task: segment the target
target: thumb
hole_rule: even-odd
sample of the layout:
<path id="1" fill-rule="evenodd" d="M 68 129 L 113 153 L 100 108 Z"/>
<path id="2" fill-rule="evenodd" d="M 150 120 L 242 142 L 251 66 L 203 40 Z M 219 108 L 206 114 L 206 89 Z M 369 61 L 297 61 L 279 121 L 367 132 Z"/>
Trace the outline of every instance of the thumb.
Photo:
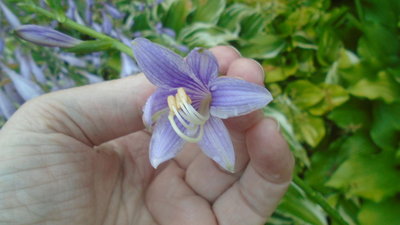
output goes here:
<path id="1" fill-rule="evenodd" d="M 10 119 L 4 127 L 4 129 L 10 129 L 14 128 L 18 129 L 31 130 L 37 132 L 60 133 L 70 136 L 91 146 L 97 145 L 145 128 L 142 121 L 142 108 L 146 100 L 156 88 L 147 80 L 143 74 L 140 74 L 122 79 L 114 80 L 96 84 L 64 90 L 48 94 L 34 99 L 26 104 L 19 110 Z"/>

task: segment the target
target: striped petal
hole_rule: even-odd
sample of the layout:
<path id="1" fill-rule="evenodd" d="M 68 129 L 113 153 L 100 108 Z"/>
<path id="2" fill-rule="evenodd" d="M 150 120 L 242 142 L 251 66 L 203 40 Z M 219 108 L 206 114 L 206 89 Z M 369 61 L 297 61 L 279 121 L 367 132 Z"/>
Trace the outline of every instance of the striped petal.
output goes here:
<path id="1" fill-rule="evenodd" d="M 156 123 L 157 119 L 161 116 L 164 109 L 168 109 L 167 97 L 170 95 L 175 95 L 176 91 L 177 90 L 171 89 L 165 89 L 159 88 L 149 97 L 143 109 L 143 120 L 146 126 L 146 127 L 150 128 L 155 121 Z"/>
<path id="2" fill-rule="evenodd" d="M 178 152 L 182 149 L 184 142 L 175 132 L 172 128 L 169 122 L 168 118 L 168 114 L 164 114 L 156 124 L 154 131 L 151 138 L 150 145 L 150 149 L 149 156 L 151 165 L 156 168 L 162 163 L 176 156 Z"/>
<path id="3" fill-rule="evenodd" d="M 230 172 L 234 172 L 235 158 L 235 154 L 232 142 L 228 131 L 221 119 L 215 117 L 211 117 L 204 126 L 204 135 L 202 139 L 198 143 L 203 152 L 210 158 L 222 167 Z"/>
<path id="4" fill-rule="evenodd" d="M 218 72 L 218 64 L 216 59 L 214 55 L 209 51 L 205 49 L 200 48 L 196 48 L 190 52 L 186 58 L 186 61 L 194 73 L 203 83 L 203 84 L 208 85 L 209 82 L 214 79 L 217 78 Z"/>
<path id="5" fill-rule="evenodd" d="M 210 110 L 211 115 L 215 116 L 222 119 L 247 114 L 258 109 L 260 109 L 267 105 L 273 99 L 271 94 L 267 89 L 263 87 L 243 80 L 232 78 L 225 77 L 221 77 L 214 80 L 210 85 L 210 90 L 212 94 L 212 100 Z"/>
<path id="6" fill-rule="evenodd" d="M 137 61 L 139 66 L 149 80 L 150 81 L 157 86 L 165 88 L 174 88 L 185 87 L 190 90 L 196 90 L 200 92 L 208 92 L 207 88 L 202 83 L 192 72 L 187 63 L 183 59 L 182 57 L 164 47 L 154 43 L 144 38 L 136 38 L 133 43 L 133 52 Z"/>

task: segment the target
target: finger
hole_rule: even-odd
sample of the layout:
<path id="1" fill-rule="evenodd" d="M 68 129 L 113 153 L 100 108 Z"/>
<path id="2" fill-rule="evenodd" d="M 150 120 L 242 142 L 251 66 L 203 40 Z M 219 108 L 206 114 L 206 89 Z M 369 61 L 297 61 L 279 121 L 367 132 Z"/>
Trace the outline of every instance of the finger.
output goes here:
<path id="1" fill-rule="evenodd" d="M 184 181 L 184 171 L 180 168 L 177 165 L 174 161 L 170 161 L 165 169 L 161 171 L 150 185 L 146 194 L 146 203 L 148 208 L 157 222 L 161 225 L 166 224 L 171 225 L 192 224 L 190 225 L 203 224 L 209 224 L 211 225 L 216 224 L 215 218 L 211 210 L 209 203 L 202 198 L 196 195 L 187 185 Z"/>
<path id="2" fill-rule="evenodd" d="M 271 119 L 264 119 L 248 131 L 246 136 L 250 157 L 250 162 L 243 175 L 233 186 L 217 199 L 213 206 L 219 224 L 223 225 L 228 224 L 232 225 L 241 224 L 261 224 L 265 222 L 268 216 L 272 214 L 281 198 L 284 194 L 290 182 L 292 172 L 294 165 L 294 160 L 288 147 L 283 137 L 279 134 L 276 122 Z"/>
<path id="3" fill-rule="evenodd" d="M 8 122 L 7 127 L 13 127 L 15 121 L 23 126 L 30 125 L 29 129 L 35 129 L 40 132 L 54 132 L 61 133 L 75 138 L 91 146 L 97 145 L 119 137 L 124 136 L 135 131 L 143 129 L 142 116 L 142 108 L 147 98 L 154 91 L 154 87 L 142 74 L 121 79 L 105 82 L 98 84 L 80 87 L 61 91 L 42 96 L 30 102 Z M 32 117 L 38 118 L 33 122 L 25 123 L 21 123 L 21 120 L 27 120 Z"/>
<path id="4" fill-rule="evenodd" d="M 217 59 L 219 67 L 219 73 L 225 75 L 228 71 L 228 69 L 233 61 L 240 58 L 240 53 L 234 47 L 230 46 L 217 46 L 210 49 L 210 50 L 214 55 Z"/>
<path id="5" fill-rule="evenodd" d="M 255 83 L 262 86 L 264 85 L 263 83 L 265 74 L 263 69 L 258 62 L 252 59 L 244 58 L 239 58 L 234 60 L 230 66 L 228 70 L 227 76 L 240 78 L 250 82 Z M 246 130 L 251 127 L 258 122 L 263 118 L 263 114 L 261 110 L 259 110 L 246 115 L 237 117 L 226 120 L 226 125 L 232 130 L 241 132 Z"/>
<path id="6" fill-rule="evenodd" d="M 212 202 L 222 193 L 232 185 L 236 181 L 247 164 L 248 160 L 246 141 L 244 131 L 258 122 L 263 118 L 263 113 L 259 110 L 248 115 L 238 117 L 226 120 L 225 123 L 229 129 L 235 150 L 236 159 L 235 166 L 235 170 L 238 173 L 232 174 L 222 169 L 210 159 L 203 154 L 198 154 L 190 164 L 187 170 L 186 181 L 195 192 Z M 227 76 L 238 77 L 254 83 L 262 84 L 264 73 L 262 69 L 256 61 L 244 58 L 236 58 L 231 63 L 227 69 Z M 192 150 L 189 152 L 197 152 Z"/>

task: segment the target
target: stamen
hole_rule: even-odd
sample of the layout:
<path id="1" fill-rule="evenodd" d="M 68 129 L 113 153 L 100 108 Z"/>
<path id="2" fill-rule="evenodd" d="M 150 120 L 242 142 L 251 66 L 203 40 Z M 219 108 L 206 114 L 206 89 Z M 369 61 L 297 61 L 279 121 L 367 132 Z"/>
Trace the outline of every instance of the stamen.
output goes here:
<path id="1" fill-rule="evenodd" d="M 187 141 L 187 142 L 196 143 L 202 139 L 204 132 L 203 125 L 197 126 L 199 127 L 198 136 L 196 137 L 192 137 L 188 136 L 181 131 L 177 125 L 175 121 L 173 116 L 171 115 L 169 115 L 168 118 L 172 127 L 177 134 L 183 139 Z"/>
<path id="2" fill-rule="evenodd" d="M 177 111 L 175 107 L 174 106 L 173 110 L 175 114 L 175 115 L 178 119 L 179 121 L 185 128 L 193 130 L 191 129 L 193 129 L 197 127 L 198 126 L 188 124 L 185 120 L 185 118 L 182 118 L 181 114 Z"/>
<path id="3" fill-rule="evenodd" d="M 189 142 L 195 143 L 201 140 L 203 136 L 204 132 L 204 125 L 209 118 L 209 114 L 207 110 L 203 110 L 207 113 L 206 116 L 200 113 L 191 105 L 192 101 L 186 93 L 184 88 L 178 88 L 175 96 L 172 95 L 167 97 L 168 106 L 170 110 L 168 118 L 172 127 L 179 137 Z M 189 134 L 185 134 L 178 126 L 175 120 L 175 116 L 180 124 L 189 131 L 194 131 Z M 205 103 L 209 105 L 209 102 Z"/>

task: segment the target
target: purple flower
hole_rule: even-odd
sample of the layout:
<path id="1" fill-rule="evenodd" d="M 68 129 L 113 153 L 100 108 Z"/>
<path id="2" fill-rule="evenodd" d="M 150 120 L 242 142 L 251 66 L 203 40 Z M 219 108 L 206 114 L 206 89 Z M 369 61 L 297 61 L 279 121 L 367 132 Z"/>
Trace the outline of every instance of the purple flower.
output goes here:
<path id="1" fill-rule="evenodd" d="M 12 81 L 15 86 L 16 89 L 21 97 L 26 101 L 27 101 L 44 93 L 40 86 L 39 86 L 31 80 L 25 78 L 9 68 L 3 64 L 0 64 L 0 67 L 5 73 Z"/>
<path id="2" fill-rule="evenodd" d="M 102 32 L 108 35 L 110 35 L 112 31 L 113 25 L 111 19 L 105 12 L 106 11 L 102 11 L 102 17 L 103 21 L 102 26 Z"/>
<path id="3" fill-rule="evenodd" d="M 11 26 L 11 27 L 15 29 L 16 28 L 21 25 L 20 21 L 19 20 L 15 14 L 13 14 L 11 10 L 6 7 L 8 6 L 4 5 L 0 0 L 0 8 L 3 12 L 5 17 Z"/>
<path id="4" fill-rule="evenodd" d="M 16 110 L 15 106 L 13 104 L 3 91 L 4 90 L 0 89 L 0 112 L 7 118 L 5 119 L 9 119 L 11 116 Z"/>
<path id="5" fill-rule="evenodd" d="M 109 15 L 110 15 L 115 19 L 122 19 L 124 17 L 124 13 L 120 12 L 116 7 L 110 4 L 106 3 L 104 5 L 106 10 Z"/>
<path id="6" fill-rule="evenodd" d="M 0 37 L 0 57 L 3 55 L 4 47 L 5 46 L 4 39 Z"/>
<path id="7" fill-rule="evenodd" d="M 140 72 L 140 70 L 137 65 L 136 63 L 131 57 L 124 53 L 121 53 L 121 67 L 120 76 L 121 78 L 136 74 Z"/>
<path id="8" fill-rule="evenodd" d="M 85 17 L 86 23 L 90 26 L 91 26 L 93 22 L 93 18 L 91 17 L 93 17 L 92 10 L 94 4 L 94 0 L 86 0 Z"/>
<path id="9" fill-rule="evenodd" d="M 51 47 L 62 47 L 67 48 L 72 47 L 80 43 L 81 41 L 72 37 L 57 31 L 51 28 L 42 26 L 34 25 L 21 25 L 16 30 L 16 34 L 21 38 L 25 40 L 39 45 Z"/>
<path id="10" fill-rule="evenodd" d="M 221 119 L 243 115 L 266 106 L 272 99 L 271 94 L 263 87 L 239 79 L 224 77 L 218 77 L 218 64 L 212 53 L 207 50 L 198 48 L 190 52 L 185 59 L 169 50 L 140 37 L 134 40 L 133 49 L 138 64 L 148 79 L 159 88 L 150 96 L 145 105 L 143 119 L 147 127 L 155 126 L 150 144 L 150 162 L 155 168 L 163 162 L 174 157 L 181 149 L 185 141 L 198 144 L 205 154 L 228 171 L 234 171 L 235 156 L 232 142 L 229 133 Z"/>

